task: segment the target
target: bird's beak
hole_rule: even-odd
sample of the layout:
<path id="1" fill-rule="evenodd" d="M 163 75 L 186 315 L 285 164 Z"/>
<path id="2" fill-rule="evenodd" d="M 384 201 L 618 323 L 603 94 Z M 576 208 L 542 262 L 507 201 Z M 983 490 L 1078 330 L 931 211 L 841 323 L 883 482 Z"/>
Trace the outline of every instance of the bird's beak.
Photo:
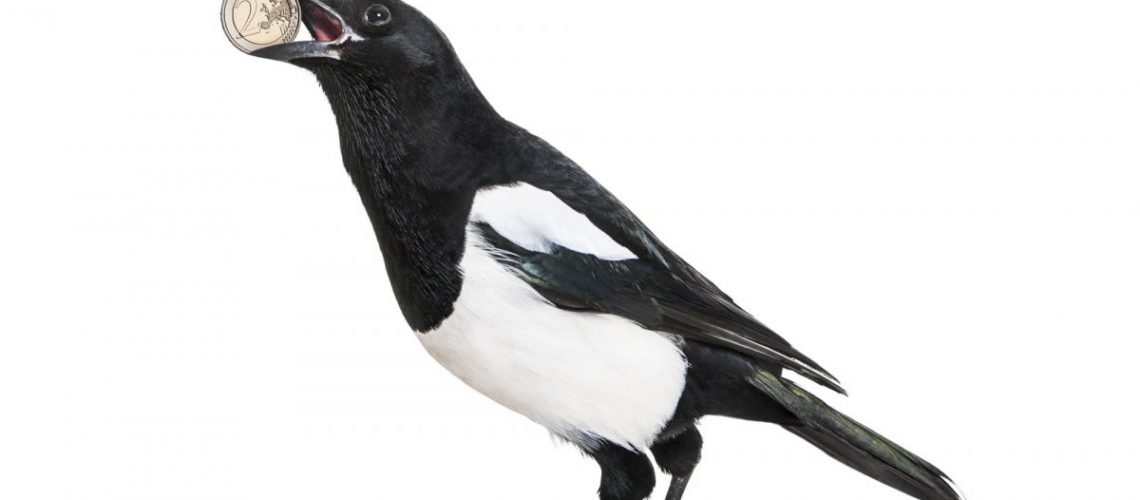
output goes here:
<path id="1" fill-rule="evenodd" d="M 315 40 L 288 43 L 269 47 L 251 52 L 254 56 L 287 62 L 291 62 L 304 59 L 329 59 L 340 60 L 343 47 L 348 42 L 359 38 L 348 25 L 340 14 L 321 0 L 300 0 L 303 22 Z"/>

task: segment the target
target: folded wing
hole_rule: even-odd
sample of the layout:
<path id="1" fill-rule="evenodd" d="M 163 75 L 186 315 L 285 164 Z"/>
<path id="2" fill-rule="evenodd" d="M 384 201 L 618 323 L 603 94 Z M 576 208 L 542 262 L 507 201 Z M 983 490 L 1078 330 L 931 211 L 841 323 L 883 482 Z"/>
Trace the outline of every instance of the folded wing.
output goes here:
<path id="1" fill-rule="evenodd" d="M 730 349 L 796 372 L 815 382 L 839 392 L 844 393 L 837 379 L 733 302 L 726 294 L 663 245 L 631 212 L 581 170 L 575 167 L 518 184 L 487 189 L 477 196 L 472 214 L 474 228 L 503 264 L 510 266 L 551 303 L 566 309 L 613 314 L 635 321 L 643 327 Z"/>

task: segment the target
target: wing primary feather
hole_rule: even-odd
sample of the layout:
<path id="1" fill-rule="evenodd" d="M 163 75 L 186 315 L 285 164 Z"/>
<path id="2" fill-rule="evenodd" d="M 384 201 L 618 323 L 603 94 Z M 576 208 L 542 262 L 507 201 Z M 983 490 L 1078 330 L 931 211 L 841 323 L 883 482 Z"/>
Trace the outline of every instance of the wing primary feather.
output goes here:
<path id="1" fill-rule="evenodd" d="M 693 323 L 703 323 L 705 335 L 713 335 L 714 339 L 729 345 L 725 346 L 743 350 L 776 363 L 842 395 L 847 395 L 846 390 L 842 388 L 840 381 L 825 370 L 811 366 L 803 359 L 786 354 L 770 347 L 744 338 L 737 332 L 691 317 L 685 318 L 685 314 L 675 310 L 670 310 L 672 314 Z"/>

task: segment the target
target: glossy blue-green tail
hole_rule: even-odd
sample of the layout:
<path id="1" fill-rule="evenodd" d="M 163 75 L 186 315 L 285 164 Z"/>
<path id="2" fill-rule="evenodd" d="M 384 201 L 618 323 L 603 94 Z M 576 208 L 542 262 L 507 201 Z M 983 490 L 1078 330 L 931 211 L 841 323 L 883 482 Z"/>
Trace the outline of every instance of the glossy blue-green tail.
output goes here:
<path id="1" fill-rule="evenodd" d="M 832 408 L 821 400 L 792 382 L 765 371 L 759 371 L 749 382 L 793 413 L 803 424 L 796 426 L 784 426 L 787 430 L 799 436 L 841 462 L 881 482 L 921 500 L 963 500 L 949 478 L 936 467 Z"/>

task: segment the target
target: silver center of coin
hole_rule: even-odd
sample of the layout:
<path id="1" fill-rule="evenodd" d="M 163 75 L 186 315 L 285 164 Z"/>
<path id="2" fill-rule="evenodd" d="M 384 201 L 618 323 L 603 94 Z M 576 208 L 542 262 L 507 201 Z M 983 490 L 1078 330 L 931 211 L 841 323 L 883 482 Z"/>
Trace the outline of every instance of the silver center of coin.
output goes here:
<path id="1" fill-rule="evenodd" d="M 299 0 L 225 0 L 222 9 L 221 17 L 226 34 L 234 45 L 246 53 L 270 46 L 291 42 L 296 39 L 301 19 Z"/>

